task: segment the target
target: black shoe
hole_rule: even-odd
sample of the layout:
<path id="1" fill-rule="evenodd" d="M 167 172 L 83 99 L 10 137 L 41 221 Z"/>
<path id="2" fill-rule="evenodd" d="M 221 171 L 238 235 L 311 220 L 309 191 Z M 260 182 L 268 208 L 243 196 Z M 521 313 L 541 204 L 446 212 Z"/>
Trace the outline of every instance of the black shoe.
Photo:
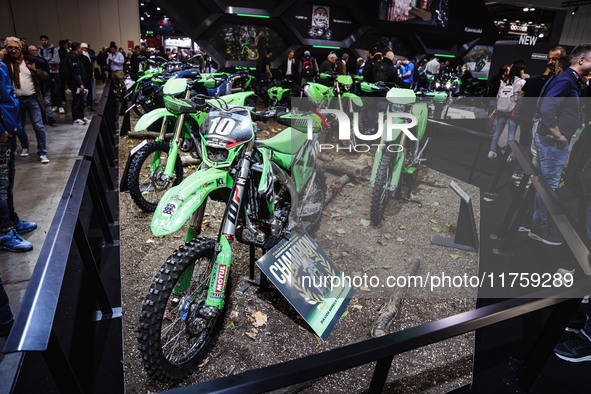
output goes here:
<path id="1" fill-rule="evenodd" d="M 8 337 L 14 323 L 14 320 L 11 320 L 11 321 L 5 324 L 0 325 L 0 337 Z"/>
<path id="2" fill-rule="evenodd" d="M 57 124 L 57 122 L 53 119 L 55 118 L 49 118 L 47 122 L 50 126 L 56 126 Z"/>
<path id="3" fill-rule="evenodd" d="M 556 356 L 566 361 L 573 362 L 578 362 L 591 361 L 591 340 L 582 332 L 581 332 L 575 336 L 569 336 L 566 341 L 558 344 L 554 349 Z"/>
<path id="4" fill-rule="evenodd" d="M 532 239 L 543 243 L 552 246 L 558 246 L 563 244 L 563 240 L 553 235 L 547 230 L 533 229 L 533 228 L 528 232 L 528 237 Z"/>

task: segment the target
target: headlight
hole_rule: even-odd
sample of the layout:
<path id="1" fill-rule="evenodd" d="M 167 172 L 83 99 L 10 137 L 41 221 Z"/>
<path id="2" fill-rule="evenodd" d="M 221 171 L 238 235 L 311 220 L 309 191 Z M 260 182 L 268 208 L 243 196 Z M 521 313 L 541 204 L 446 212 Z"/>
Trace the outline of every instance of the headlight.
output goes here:
<path id="1" fill-rule="evenodd" d="M 207 158 L 212 162 L 223 162 L 227 160 L 228 158 L 229 151 L 227 149 L 223 148 L 216 148 L 208 146 L 207 145 L 206 150 Z"/>

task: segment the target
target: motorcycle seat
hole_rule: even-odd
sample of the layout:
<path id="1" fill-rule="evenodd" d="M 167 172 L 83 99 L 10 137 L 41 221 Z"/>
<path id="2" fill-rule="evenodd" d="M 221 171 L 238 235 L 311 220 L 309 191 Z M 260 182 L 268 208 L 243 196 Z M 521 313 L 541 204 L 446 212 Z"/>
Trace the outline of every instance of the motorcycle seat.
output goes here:
<path id="1" fill-rule="evenodd" d="M 281 153 L 292 154 L 297 153 L 300 148 L 307 140 L 307 133 L 302 132 L 289 127 L 273 137 L 265 140 L 258 140 L 257 143 L 265 146 L 273 150 Z"/>

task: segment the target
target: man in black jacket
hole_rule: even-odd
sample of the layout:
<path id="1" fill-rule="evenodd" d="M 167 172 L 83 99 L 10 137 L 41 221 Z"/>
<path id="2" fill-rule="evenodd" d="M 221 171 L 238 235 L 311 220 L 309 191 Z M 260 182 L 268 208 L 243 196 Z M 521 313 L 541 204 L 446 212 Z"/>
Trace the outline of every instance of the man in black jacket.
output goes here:
<path id="1" fill-rule="evenodd" d="M 84 105 L 85 89 L 84 82 L 87 78 L 85 68 L 83 62 L 84 61 L 81 46 L 79 42 L 73 42 L 71 46 L 71 51 L 67 57 L 65 66 L 69 67 L 69 77 L 67 82 L 68 86 L 71 91 L 73 96 L 72 110 L 73 125 L 85 125 L 88 121 L 84 116 Z"/>
<path id="2" fill-rule="evenodd" d="M 56 126 L 57 124 L 53 117 L 53 113 L 51 103 L 51 81 L 50 79 L 47 81 L 41 82 L 41 88 L 43 92 L 43 97 L 45 106 L 44 119 L 46 123 L 52 126 Z M 28 53 L 34 58 L 36 64 L 36 68 L 49 74 L 50 72 L 50 67 L 48 62 L 43 57 L 39 56 L 39 52 L 38 48 L 34 45 L 29 45 L 28 49 Z"/>

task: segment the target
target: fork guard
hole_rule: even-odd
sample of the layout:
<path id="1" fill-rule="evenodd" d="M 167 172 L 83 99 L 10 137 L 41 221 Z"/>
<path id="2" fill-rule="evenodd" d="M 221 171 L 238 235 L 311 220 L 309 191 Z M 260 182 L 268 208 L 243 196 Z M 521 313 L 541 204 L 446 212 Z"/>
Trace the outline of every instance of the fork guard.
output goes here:
<path id="1" fill-rule="evenodd" d="M 223 188 L 232 188 L 234 182 L 229 172 L 225 169 L 208 168 L 199 170 L 188 177 L 180 184 L 167 191 L 160 201 L 155 211 L 151 224 L 151 231 L 157 237 L 173 233 L 180 229 L 191 216 L 204 202 L 209 194 L 215 190 Z"/>

